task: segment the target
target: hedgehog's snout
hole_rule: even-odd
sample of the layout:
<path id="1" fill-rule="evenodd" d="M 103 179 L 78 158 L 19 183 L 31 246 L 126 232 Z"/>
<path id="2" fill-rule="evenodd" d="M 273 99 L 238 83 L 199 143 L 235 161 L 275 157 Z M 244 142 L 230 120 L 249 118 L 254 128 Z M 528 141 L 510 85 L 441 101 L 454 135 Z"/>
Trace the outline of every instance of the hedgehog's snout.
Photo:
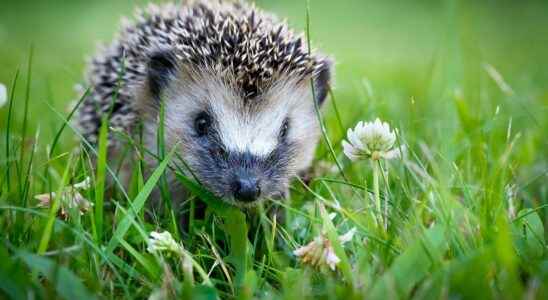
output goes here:
<path id="1" fill-rule="evenodd" d="M 239 158 L 237 158 L 232 161 L 231 168 L 233 171 L 230 182 L 230 192 L 235 200 L 240 202 L 249 204 L 257 200 L 261 197 L 261 174 L 259 166 L 259 159 L 247 153 L 238 155 L 234 155 Z"/>
<path id="2" fill-rule="evenodd" d="M 235 199 L 242 202 L 249 203 L 259 199 L 261 192 L 260 181 L 257 177 L 247 173 L 244 173 L 236 176 L 232 183 L 232 192 Z"/>

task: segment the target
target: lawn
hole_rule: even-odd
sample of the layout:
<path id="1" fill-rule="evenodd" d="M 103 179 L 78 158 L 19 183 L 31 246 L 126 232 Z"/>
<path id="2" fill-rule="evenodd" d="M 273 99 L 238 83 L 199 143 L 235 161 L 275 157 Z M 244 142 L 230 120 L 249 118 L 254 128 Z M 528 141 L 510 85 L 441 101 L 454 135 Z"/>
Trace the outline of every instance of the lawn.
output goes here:
<path id="1" fill-rule="evenodd" d="M 325 129 L 309 176 L 293 180 L 290 197 L 284 201 L 270 200 L 253 209 L 243 211 L 223 203 L 189 177 L 177 176 L 191 193 L 185 209 L 192 217 L 185 231 L 178 226 L 180 212 L 167 208 L 153 211 L 146 205 L 155 189 L 166 187 L 165 173 L 175 171 L 170 163 L 174 155 L 168 148 L 151 176 L 143 176 L 142 162 L 136 161 L 129 186 L 121 186 L 105 152 L 82 144 L 70 122 L 70 101 L 78 100 L 74 85 L 81 82 L 87 57 L 94 53 L 98 42 L 109 42 L 119 27 L 119 19 L 147 1 L 71 1 L 49 0 L 1 3 L 0 16 L 0 83 L 7 88 L 7 100 L 0 106 L 0 299 L 173 299 L 450 299 L 546 299 L 548 295 L 548 252 L 546 247 L 548 210 L 548 1 L 435 1 L 311 0 L 307 9 L 306 1 L 256 1 L 258 6 L 287 19 L 292 27 L 309 32 L 313 46 L 332 56 L 336 60 L 334 86 L 320 117 Z M 396 147 L 405 147 L 405 154 L 393 159 L 351 161 L 343 152 L 342 141 L 347 139 L 347 129 L 379 117 L 397 131 Z M 164 237 L 149 233 L 168 231 L 175 242 L 156 248 Z M 66 198 L 89 201 L 89 206 L 68 207 Z M 280 221 L 267 212 L 273 208 L 286 215 Z M 195 207 L 206 205 L 206 215 L 193 215 Z M 302 254 L 313 247 L 318 252 Z"/>

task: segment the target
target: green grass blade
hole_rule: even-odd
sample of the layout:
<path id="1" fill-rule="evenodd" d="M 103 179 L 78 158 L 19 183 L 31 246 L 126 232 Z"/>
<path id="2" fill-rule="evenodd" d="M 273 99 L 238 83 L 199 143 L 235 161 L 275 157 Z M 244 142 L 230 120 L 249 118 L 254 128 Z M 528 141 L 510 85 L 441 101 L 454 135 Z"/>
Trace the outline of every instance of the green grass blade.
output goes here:
<path id="1" fill-rule="evenodd" d="M 75 106 L 74 106 L 69 114 L 66 119 L 66 122 L 63 122 L 61 126 L 57 131 L 53 139 L 49 153 L 49 157 L 52 157 L 58 143 L 60 139 L 61 135 L 66 127 L 67 123 L 71 122 L 72 118 L 77 111 L 80 106 L 84 101 L 89 94 L 90 90 L 89 87 L 84 93 Z"/>
<path id="2" fill-rule="evenodd" d="M 330 96 L 333 107 L 339 128 L 341 136 L 345 136 L 346 132 L 345 128 L 343 124 L 340 112 L 338 106 L 336 98 L 331 87 L 329 87 L 328 92 Z"/>
<path id="3" fill-rule="evenodd" d="M 177 239 L 180 239 L 180 236 L 175 215 L 173 208 L 171 191 L 169 190 L 167 178 L 165 173 L 160 179 L 159 183 L 159 187 L 162 200 L 164 204 L 164 213 L 168 214 L 170 221 L 171 229 L 170 231 L 174 234 Z M 164 159 L 165 153 L 165 103 L 166 102 L 162 101 L 160 107 L 159 119 L 158 123 L 157 136 L 157 153 L 159 157 L 160 161 Z"/>
<path id="4" fill-rule="evenodd" d="M 216 213 L 222 216 L 225 212 L 237 210 L 237 208 L 226 203 L 221 199 L 220 199 L 199 184 L 191 180 L 179 172 L 176 172 L 176 177 L 184 186 L 191 194 L 195 195 L 203 201 L 207 203 L 208 207 L 212 209 Z"/>
<path id="5" fill-rule="evenodd" d="M 39 245 L 37 253 L 42 256 L 46 251 L 48 247 L 51 238 L 53 227 L 57 214 L 57 212 L 61 205 L 62 196 L 62 192 L 64 188 L 69 182 L 70 172 L 73 156 L 71 155 L 66 166 L 65 170 L 63 174 L 62 180 L 51 205 L 48 217 Z"/>
<path id="6" fill-rule="evenodd" d="M 155 280 L 159 279 L 160 270 L 157 266 L 153 265 L 153 263 L 137 250 L 127 242 L 125 240 L 121 239 L 119 241 L 122 247 L 128 251 L 132 257 L 134 257 L 137 262 L 143 267 L 150 276 L 152 278 Z"/>
<path id="7" fill-rule="evenodd" d="M 95 221 L 95 225 L 97 236 L 97 241 L 102 241 L 103 235 L 103 224 L 104 202 L 106 175 L 107 162 L 108 140 L 108 126 L 109 122 L 106 116 L 102 118 L 99 136 L 98 147 L 98 153 L 96 166 L 97 170 L 96 176 L 95 195 L 95 206 L 94 211 Z"/>
<path id="8" fill-rule="evenodd" d="M 316 94 L 314 85 L 314 81 L 313 77 L 310 81 L 310 83 L 315 112 L 318 120 L 323 137 L 328 147 L 333 160 L 334 160 L 341 175 L 347 182 L 348 180 L 345 174 L 342 166 L 338 160 L 332 144 L 327 132 L 327 129 L 320 110 L 318 102 L 316 100 Z M 310 4 L 308 0 L 306 2 L 306 34 L 309 54 L 311 54 L 311 50 L 310 25 Z"/>
<path id="9" fill-rule="evenodd" d="M 124 236 L 128 230 L 131 225 L 131 221 L 136 217 L 143 207 L 145 203 L 149 196 L 152 192 L 160 178 L 166 169 L 176 149 L 175 147 L 166 157 L 160 164 L 152 174 L 147 181 L 144 186 L 130 206 L 131 208 L 126 216 L 122 220 L 118 225 L 112 237 L 107 246 L 107 252 L 110 253 L 118 246 L 119 242 Z"/>
<path id="10" fill-rule="evenodd" d="M 11 184 L 10 179 L 10 151 L 11 145 L 10 147 L 11 137 L 11 124 L 13 116 L 13 110 L 15 90 L 17 82 L 19 75 L 19 70 L 17 70 L 15 74 L 14 78 L 12 82 L 9 100 L 9 104 L 7 120 L 6 129 L 6 140 L 5 144 L 6 148 L 6 169 L 5 176 L 7 184 L 7 190 L 9 194 L 10 188 Z"/>
<path id="11" fill-rule="evenodd" d="M 232 210 L 224 214 L 224 224 L 223 228 L 229 236 L 230 242 L 230 253 L 226 260 L 232 263 L 235 269 L 236 276 L 235 278 L 235 282 L 237 290 L 240 290 L 244 287 L 245 283 L 246 274 L 248 270 L 248 265 L 249 251 L 247 234 L 248 232 L 245 214 L 238 210 Z M 238 294 L 242 292 L 241 291 L 236 293 Z"/>
<path id="12" fill-rule="evenodd" d="M 320 204 L 320 213 L 322 218 L 322 222 L 325 230 L 330 241 L 337 256 L 340 260 L 339 266 L 342 273 L 344 277 L 346 282 L 353 288 L 354 282 L 353 277 L 352 267 L 343 247 L 339 240 L 339 235 L 330 218 L 323 204 Z"/>
<path id="13" fill-rule="evenodd" d="M 28 194 L 30 189 L 31 183 L 31 173 L 33 168 L 33 164 L 35 156 L 40 133 L 40 130 L 38 129 L 35 136 L 30 153 L 30 155 L 28 165 L 25 176 L 23 180 L 23 191 L 22 195 L 23 203 L 23 207 L 27 207 L 28 203 Z"/>
<path id="14" fill-rule="evenodd" d="M 30 96 L 31 85 L 32 75 L 32 66 L 34 47 L 31 45 L 29 53 L 27 71 L 27 79 L 26 83 L 25 94 L 23 120 L 21 134 L 21 142 L 20 163 L 22 167 L 25 164 L 23 163 L 24 155 L 25 143 L 29 110 L 28 112 L 28 107 Z"/>

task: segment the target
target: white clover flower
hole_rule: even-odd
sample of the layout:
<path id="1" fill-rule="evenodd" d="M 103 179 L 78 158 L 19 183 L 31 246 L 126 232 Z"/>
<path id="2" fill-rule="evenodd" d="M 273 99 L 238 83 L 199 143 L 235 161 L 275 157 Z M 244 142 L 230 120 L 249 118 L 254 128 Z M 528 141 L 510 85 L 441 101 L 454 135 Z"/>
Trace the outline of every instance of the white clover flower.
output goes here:
<path id="1" fill-rule="evenodd" d="M 68 219 L 68 210 L 73 209 L 78 209 L 81 215 L 90 210 L 93 205 L 90 201 L 83 197 L 79 190 L 85 190 L 90 188 L 91 181 L 90 177 L 86 177 L 82 182 L 74 184 L 73 185 L 64 187 L 60 199 L 60 208 L 58 214 L 64 220 Z M 51 192 L 53 193 L 48 193 L 36 195 L 37 196 L 33 197 L 39 201 L 38 206 L 40 207 L 47 208 L 51 207 L 56 196 L 56 192 Z"/>
<path id="2" fill-rule="evenodd" d="M 366 122 L 360 121 L 353 130 L 351 127 L 347 132 L 347 137 L 348 141 L 343 140 L 342 144 L 345 155 L 351 160 L 368 159 L 376 160 L 383 159 L 391 159 L 399 157 L 404 148 L 393 148 L 396 138 L 395 132 L 390 130 L 388 123 L 380 121 L 378 118 L 373 122 Z"/>
<path id="3" fill-rule="evenodd" d="M 7 100 L 7 91 L 6 87 L 2 84 L 0 82 L 0 108 L 4 106 L 6 104 Z"/>
<path id="4" fill-rule="evenodd" d="M 322 234 L 306 245 L 294 250 L 293 254 L 300 258 L 301 262 L 316 267 L 323 265 L 327 266 L 334 271 L 340 260 L 335 253 L 330 241 L 324 234 Z M 339 237 L 339 241 L 343 244 L 351 240 L 357 228 L 353 228 L 345 234 Z"/>
<path id="5" fill-rule="evenodd" d="M 325 264 L 329 266 L 332 271 L 334 271 L 336 267 L 336 266 L 340 261 L 340 260 L 336 255 L 332 247 L 328 247 L 325 249 L 324 250 Z"/>
<path id="6" fill-rule="evenodd" d="M 147 251 L 151 253 L 165 252 L 173 252 L 178 254 L 182 254 L 183 252 L 182 246 L 175 241 L 172 236 L 167 230 L 161 233 L 152 231 L 148 240 L 148 244 Z"/>
<path id="7" fill-rule="evenodd" d="M 90 188 L 91 186 L 91 179 L 88 175 L 82 182 L 77 183 L 73 185 L 73 188 L 80 190 L 86 190 Z"/>
<path id="8" fill-rule="evenodd" d="M 354 226 L 353 228 L 343 235 L 339 237 L 339 241 L 342 243 L 340 244 L 344 244 L 352 240 L 353 237 L 357 229 Z"/>

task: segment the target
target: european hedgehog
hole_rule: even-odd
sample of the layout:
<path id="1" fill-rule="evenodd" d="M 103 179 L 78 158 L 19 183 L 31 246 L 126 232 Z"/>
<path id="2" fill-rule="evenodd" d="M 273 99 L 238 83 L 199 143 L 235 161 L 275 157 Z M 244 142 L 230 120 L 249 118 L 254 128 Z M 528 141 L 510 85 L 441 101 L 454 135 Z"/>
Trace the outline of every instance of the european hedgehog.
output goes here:
<path id="1" fill-rule="evenodd" d="M 80 108 L 77 120 L 83 136 L 92 144 L 96 143 L 102 117 L 109 116 L 109 127 L 134 137 L 140 135 L 146 148 L 156 152 L 161 104 L 164 109 L 164 136 L 165 150 L 177 146 L 177 157 L 182 158 L 199 181 L 213 193 L 232 204 L 246 207 L 267 198 L 282 198 L 287 196 L 290 179 L 310 166 L 320 133 L 314 101 L 321 105 L 325 100 L 331 77 L 331 60 L 326 56 L 308 50 L 303 36 L 295 34 L 273 16 L 243 2 L 194 1 L 186 4 L 174 4 L 154 5 L 138 12 L 135 22 L 125 21 L 119 37 L 90 61 L 86 82 L 90 89 Z M 111 134 L 109 141 L 111 155 L 120 155 L 121 141 L 115 141 Z"/>

